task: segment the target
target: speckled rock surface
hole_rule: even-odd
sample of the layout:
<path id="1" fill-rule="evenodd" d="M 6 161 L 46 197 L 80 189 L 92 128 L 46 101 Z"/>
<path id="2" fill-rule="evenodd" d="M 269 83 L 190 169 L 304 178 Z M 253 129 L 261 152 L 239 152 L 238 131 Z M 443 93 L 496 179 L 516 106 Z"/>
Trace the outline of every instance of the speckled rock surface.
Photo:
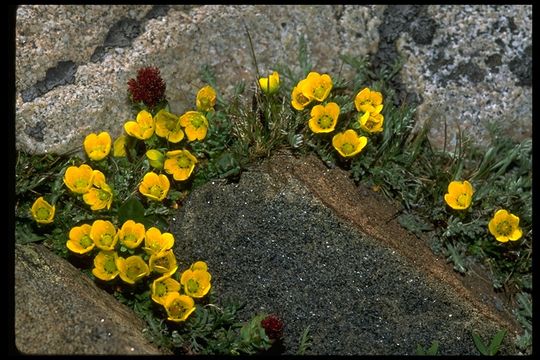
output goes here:
<path id="1" fill-rule="evenodd" d="M 90 279 L 70 264 L 52 253 L 41 245 L 15 245 L 15 343 L 18 350 L 26 354 L 62 354 L 66 355 L 85 354 L 121 354 L 125 355 L 140 354 L 163 354 L 145 339 L 142 332 L 145 324 L 129 309 L 116 301 L 113 297 L 97 287 Z"/>
<path id="2" fill-rule="evenodd" d="M 369 54 L 376 51 L 378 44 L 377 28 L 384 6 L 225 6 L 221 5 L 191 6 L 172 6 L 154 18 L 148 19 L 146 7 L 134 6 L 117 11 L 129 19 L 140 20 L 140 35 L 133 38 L 127 47 L 114 46 L 117 42 L 110 40 L 111 49 L 104 54 L 100 49 L 100 43 L 111 37 L 106 36 L 113 23 L 97 22 L 104 28 L 93 32 L 90 39 L 83 44 L 71 37 L 53 46 L 40 48 L 44 52 L 50 49 L 86 47 L 84 54 L 74 59 L 71 52 L 59 50 L 62 55 L 55 55 L 78 64 L 73 83 L 55 87 L 30 102 L 24 101 L 30 87 L 45 76 L 45 69 L 51 65 L 50 55 L 32 57 L 27 48 L 19 47 L 17 67 L 16 132 L 16 147 L 35 153 L 41 153 L 49 151 L 60 152 L 79 146 L 87 132 L 107 130 L 115 137 L 122 131 L 122 124 L 133 116 L 127 98 L 127 80 L 135 76 L 138 67 L 153 65 L 159 67 L 167 84 L 166 95 L 174 112 L 180 113 L 194 108 L 195 93 L 202 84 L 199 74 L 202 64 L 208 64 L 215 72 L 220 95 L 228 92 L 241 80 L 253 82 L 255 75 L 244 25 L 250 30 L 261 71 L 270 71 L 273 65 L 280 63 L 297 64 L 299 36 L 304 33 L 315 67 L 322 72 L 339 70 L 339 53 Z M 21 27 L 28 21 L 36 28 L 41 24 L 38 18 L 28 17 L 28 8 L 20 7 L 17 24 Z M 123 26 L 114 27 L 133 35 L 135 20 Z M 61 20 L 67 12 L 61 5 L 53 9 Z M 39 64 L 40 71 L 33 75 L 34 64 Z M 61 41 L 57 38 L 47 36 L 48 41 Z M 94 8 L 90 5 L 86 11 L 94 12 Z"/>
<path id="3" fill-rule="evenodd" d="M 430 138 L 433 144 L 441 149 L 444 145 L 444 130 L 447 123 L 447 149 L 453 151 L 459 127 L 463 133 L 471 136 L 473 142 L 485 145 L 490 142 L 486 123 L 495 122 L 511 137 L 518 140 L 532 137 L 532 5 L 432 5 L 426 6 L 408 7 L 399 12 L 400 15 L 415 14 L 407 30 L 398 35 L 395 43 L 398 51 L 406 60 L 400 78 L 408 91 L 418 94 L 423 101 L 417 111 L 417 125 L 421 126 L 426 121 L 431 121 L 432 127 Z M 389 7 L 387 11 L 390 18 L 397 7 Z"/>
<path id="4" fill-rule="evenodd" d="M 478 354 L 470 335 L 471 330 L 477 330 L 486 337 L 507 326 L 492 310 L 485 312 L 468 300 L 466 292 L 458 292 L 448 284 L 453 273 L 434 275 L 421 270 L 423 264 L 444 263 L 444 259 L 420 258 L 425 252 L 417 241 L 413 246 L 417 259 L 408 259 L 400 251 L 387 246 L 386 241 L 412 242 L 410 235 L 390 232 L 394 225 L 387 225 L 382 238 L 376 239 L 341 219 L 323 203 L 332 199 L 319 197 L 294 175 L 295 169 L 300 173 L 335 179 L 334 174 L 321 173 L 320 168 L 309 161 L 276 158 L 267 166 L 261 166 L 243 174 L 238 184 L 215 181 L 193 191 L 175 220 L 172 230 L 176 237 L 175 250 L 180 264 L 189 264 L 198 260 L 207 261 L 212 277 L 212 283 L 220 301 L 235 300 L 248 301 L 240 315 L 244 320 L 259 312 L 275 313 L 284 319 L 284 344 L 287 354 L 295 354 L 302 331 L 309 325 L 313 343 L 307 354 L 366 355 L 415 354 L 417 344 L 428 345 L 435 340 L 440 342 L 439 354 Z M 361 216 L 369 232 L 369 226 L 378 222 L 377 214 L 364 212 Z M 349 201 L 341 205 L 350 214 L 355 211 L 356 198 L 349 195 Z M 515 353 L 510 341 L 511 331 L 505 342 L 503 353 Z"/>
<path id="5" fill-rule="evenodd" d="M 174 112 L 181 113 L 193 108 L 196 91 L 203 85 L 199 73 L 205 63 L 215 72 L 219 95 L 227 95 L 240 80 L 253 85 L 255 77 L 245 26 L 250 30 L 260 70 L 266 73 L 281 63 L 298 66 L 298 43 L 301 34 L 305 35 L 314 70 L 347 76 L 350 67 L 341 67 L 340 54 L 373 55 L 375 67 L 393 62 L 400 55 L 406 60 L 396 85 L 404 100 L 418 104 L 417 118 L 419 127 L 427 120 L 432 122 L 431 140 L 436 147 L 444 147 L 445 121 L 447 125 L 447 148 L 453 148 L 457 126 L 480 144 L 487 144 L 486 123 L 492 121 L 502 126 L 510 136 L 518 140 L 532 136 L 532 5 L 453 5 L 449 6 L 363 5 L 310 6 L 222 5 L 121 6 L 21 5 L 17 11 L 16 44 L 16 147 L 33 153 L 60 152 L 79 147 L 86 133 L 107 130 L 117 137 L 122 131 L 122 124 L 133 116 L 127 97 L 126 84 L 140 66 L 158 66 L 167 84 L 166 95 Z"/>

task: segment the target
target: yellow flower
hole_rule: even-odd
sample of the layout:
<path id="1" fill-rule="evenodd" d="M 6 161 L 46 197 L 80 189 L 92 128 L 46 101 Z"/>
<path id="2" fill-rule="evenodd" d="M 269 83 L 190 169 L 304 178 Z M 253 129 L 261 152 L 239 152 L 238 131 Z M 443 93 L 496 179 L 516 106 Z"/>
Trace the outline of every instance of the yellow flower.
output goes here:
<path id="1" fill-rule="evenodd" d="M 180 181 L 187 180 L 190 176 L 198 160 L 187 150 L 174 150 L 166 153 L 167 158 L 164 163 L 164 168 L 166 173 L 173 175 L 174 180 Z"/>
<path id="2" fill-rule="evenodd" d="M 100 251 L 94 259 L 94 267 L 92 270 L 93 275 L 98 278 L 105 281 L 109 281 L 115 278 L 119 273 L 118 269 L 116 265 L 116 260 L 118 257 L 117 253 L 113 251 Z"/>
<path id="3" fill-rule="evenodd" d="M 172 249 L 166 251 L 158 253 L 152 254 L 149 260 L 149 264 L 151 271 L 154 271 L 160 273 L 171 275 L 176 271 L 178 267 L 177 265 L 177 261 Z"/>
<path id="4" fill-rule="evenodd" d="M 180 123 L 185 129 L 186 134 L 190 142 L 196 140 L 203 140 L 206 136 L 208 128 L 208 122 L 206 118 L 203 113 L 196 111 L 188 111 L 180 117 Z"/>
<path id="5" fill-rule="evenodd" d="M 141 140 L 146 140 L 150 138 L 154 133 L 155 127 L 155 123 L 151 113 L 145 110 L 141 110 L 137 116 L 136 121 L 131 120 L 126 122 L 124 125 L 124 128 L 127 134 L 133 137 L 135 137 Z"/>
<path id="6" fill-rule="evenodd" d="M 132 284 L 144 277 L 149 275 L 150 271 L 148 266 L 141 257 L 137 255 L 133 255 L 125 259 L 121 257 L 117 257 L 116 262 L 116 266 L 119 272 L 119 275 L 122 280 L 127 283 Z"/>
<path id="7" fill-rule="evenodd" d="M 214 89 L 210 86 L 206 85 L 198 91 L 196 98 L 196 104 L 197 110 L 203 112 L 207 112 L 212 110 L 216 102 L 216 93 Z"/>
<path id="8" fill-rule="evenodd" d="M 194 263 L 190 266 L 190 268 L 192 271 L 199 270 L 207 271 L 208 270 L 208 266 L 207 265 L 204 261 L 198 261 Z"/>
<path id="9" fill-rule="evenodd" d="M 333 86 L 332 80 L 329 75 L 325 74 L 321 75 L 316 72 L 310 72 L 306 78 L 306 82 L 302 84 L 300 89 L 303 94 L 308 98 L 312 98 L 320 102 L 324 101 L 328 96 Z"/>
<path id="10" fill-rule="evenodd" d="M 83 199 L 85 203 L 91 206 L 91 210 L 95 211 L 100 210 L 105 208 L 110 209 L 112 203 L 113 197 L 112 189 L 110 187 L 106 182 L 104 174 L 98 170 L 93 171 L 94 174 L 92 183 L 94 187 L 91 187 L 87 193 L 83 194 Z"/>
<path id="11" fill-rule="evenodd" d="M 166 175 L 163 174 L 159 175 L 153 172 L 149 172 L 144 176 L 142 181 L 139 186 L 139 191 L 145 196 L 152 200 L 161 201 L 166 197 L 170 187 L 170 182 Z"/>
<path id="12" fill-rule="evenodd" d="M 181 295 L 177 292 L 172 292 L 166 296 L 164 302 L 164 306 L 168 315 L 168 320 L 175 322 L 181 322 L 186 320 L 193 311 L 194 313 L 195 309 L 194 300 L 189 296 L 185 295 Z"/>
<path id="13" fill-rule="evenodd" d="M 94 173 L 92 168 L 86 164 L 82 164 L 80 167 L 72 166 L 68 167 L 66 171 L 63 179 L 66 186 L 73 192 L 79 194 L 83 194 L 89 191 L 92 184 Z"/>
<path id="14" fill-rule="evenodd" d="M 367 142 L 367 137 L 363 136 L 359 136 L 354 130 L 349 129 L 344 132 L 337 133 L 332 140 L 332 144 L 342 157 L 351 157 L 357 154 L 366 146 Z"/>
<path id="15" fill-rule="evenodd" d="M 109 154 L 111 147 L 112 140 L 110 134 L 107 132 L 101 132 L 99 135 L 94 133 L 87 135 L 83 142 L 84 148 L 86 153 L 90 159 L 95 161 L 99 161 L 105 158 Z"/>
<path id="16" fill-rule="evenodd" d="M 210 281 L 211 277 L 210 273 L 204 270 L 194 270 L 188 269 L 182 273 L 181 277 L 180 282 L 184 287 L 184 292 L 188 295 L 195 298 L 201 298 L 207 294 L 211 287 Z"/>
<path id="17" fill-rule="evenodd" d="M 100 220 L 95 220 L 92 225 L 90 232 L 90 236 L 93 241 L 99 249 L 108 251 L 113 250 L 117 242 L 118 238 L 116 235 L 116 230 L 114 226 L 110 221 Z"/>
<path id="18" fill-rule="evenodd" d="M 522 230 L 519 226 L 519 217 L 510 213 L 506 210 L 498 210 L 495 214 L 493 218 L 489 222 L 488 227 L 491 234 L 495 237 L 497 241 L 502 242 L 507 242 L 508 240 L 515 241 L 522 237 Z"/>
<path id="19" fill-rule="evenodd" d="M 327 133 L 332 132 L 335 128 L 340 111 L 340 107 L 334 102 L 329 102 L 326 106 L 322 105 L 317 105 L 312 108 L 311 113 L 311 118 L 309 121 L 309 128 L 315 133 Z"/>
<path id="20" fill-rule="evenodd" d="M 90 236 L 91 226 L 88 224 L 82 224 L 84 225 L 74 227 L 70 230 L 69 235 L 69 239 L 66 243 L 67 248 L 71 251 L 78 254 L 84 254 L 90 252 L 95 247 L 95 243 L 93 241 Z"/>
<path id="21" fill-rule="evenodd" d="M 152 282 L 151 289 L 151 297 L 153 301 L 159 304 L 164 305 L 167 295 L 174 292 L 178 293 L 181 286 L 179 282 L 175 280 L 169 275 L 165 275 L 159 278 L 158 278 Z"/>
<path id="22" fill-rule="evenodd" d="M 365 112 L 376 113 L 380 113 L 383 107 L 382 103 L 383 99 L 382 94 L 376 91 L 373 91 L 366 87 L 357 94 L 355 98 L 355 104 L 357 111 L 365 113 Z"/>
<path id="23" fill-rule="evenodd" d="M 36 199 L 31 208 L 31 213 L 35 221 L 40 224 L 47 224 L 52 223 L 54 218 L 55 212 L 55 206 L 48 203 L 43 197 L 38 197 L 40 198 Z"/>
<path id="24" fill-rule="evenodd" d="M 126 147 L 126 142 L 128 138 L 127 136 L 123 135 L 121 135 L 114 141 L 113 146 L 113 156 L 116 157 L 125 157 L 127 156 Z"/>
<path id="25" fill-rule="evenodd" d="M 280 84 L 280 81 L 278 72 L 274 71 L 270 76 L 261 78 L 259 79 L 259 83 L 262 90 L 264 92 L 267 94 L 271 94 L 275 93 L 278 89 Z"/>
<path id="26" fill-rule="evenodd" d="M 154 227 L 152 227 L 146 231 L 145 238 L 145 245 L 143 249 L 150 255 L 157 254 L 164 252 L 172 248 L 174 244 L 174 236 L 170 233 L 166 232 L 162 234 L 160 230 Z"/>
<path id="27" fill-rule="evenodd" d="M 145 228 L 143 224 L 134 222 L 133 220 L 127 220 L 118 231 L 117 236 L 121 244 L 128 248 L 133 249 L 137 248 L 141 244 L 145 237 Z"/>
<path id="28" fill-rule="evenodd" d="M 452 208 L 456 210 L 463 210 L 468 208 L 471 204 L 472 196 L 474 191 L 472 186 L 469 182 L 465 180 L 466 181 L 452 181 L 448 186 L 448 193 L 445 194 L 444 197 L 445 202 Z"/>
<path id="29" fill-rule="evenodd" d="M 165 158 L 164 154 L 158 150 L 154 149 L 151 149 L 146 152 L 146 156 L 148 159 L 151 166 L 157 169 L 162 169 Z"/>
<path id="30" fill-rule="evenodd" d="M 167 139 L 169 142 L 176 143 L 180 142 L 184 137 L 184 133 L 181 128 L 178 116 L 166 111 L 167 110 L 162 109 L 156 114 L 155 119 L 155 129 L 156 135 Z"/>
<path id="31" fill-rule="evenodd" d="M 301 91 L 302 88 L 306 82 L 305 78 L 299 82 L 297 86 L 293 88 L 291 98 L 291 103 L 293 107 L 297 110 L 302 110 L 314 99 L 309 97 Z"/>
<path id="32" fill-rule="evenodd" d="M 384 118 L 382 114 L 378 113 L 373 113 L 367 112 L 362 115 L 358 117 L 358 119 L 361 129 L 367 132 L 372 133 L 377 133 L 383 131 L 383 126 Z"/>

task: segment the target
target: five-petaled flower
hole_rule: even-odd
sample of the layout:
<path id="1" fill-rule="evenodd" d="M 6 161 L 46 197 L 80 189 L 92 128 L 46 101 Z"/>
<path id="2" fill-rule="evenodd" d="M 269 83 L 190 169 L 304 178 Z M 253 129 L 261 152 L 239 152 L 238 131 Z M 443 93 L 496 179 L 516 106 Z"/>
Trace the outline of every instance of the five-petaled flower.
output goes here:
<path id="1" fill-rule="evenodd" d="M 174 236 L 170 233 L 166 232 L 162 233 L 158 228 L 152 227 L 146 231 L 145 238 L 144 250 L 150 255 L 157 254 L 164 252 L 172 248 L 174 244 Z"/>
<path id="2" fill-rule="evenodd" d="M 198 160 L 187 150 L 173 150 L 166 153 L 167 158 L 164 163 L 164 168 L 167 173 L 173 175 L 173 178 L 178 181 L 182 181 L 187 180 L 190 176 Z"/>
<path id="3" fill-rule="evenodd" d="M 368 112 L 375 114 L 376 113 L 380 113 L 383 107 L 382 102 L 383 102 L 383 98 L 381 93 L 370 89 L 366 87 L 357 94 L 354 101 L 357 111 L 365 113 Z"/>
<path id="4" fill-rule="evenodd" d="M 155 122 L 152 116 L 147 110 L 142 110 L 137 114 L 136 121 L 131 120 L 126 122 L 124 125 L 124 128 L 127 134 L 138 139 L 142 140 L 146 140 L 150 138 L 154 134 L 155 128 Z"/>
<path id="5" fill-rule="evenodd" d="M 92 184 L 94 173 L 92 168 L 86 164 L 82 164 L 80 167 L 72 166 L 68 167 L 64 175 L 64 182 L 67 187 L 73 192 L 79 194 L 83 194 L 89 191 Z"/>
<path id="6" fill-rule="evenodd" d="M 55 212 L 55 206 L 48 203 L 42 196 L 36 199 L 31 208 L 31 213 L 35 221 L 40 224 L 47 224 L 52 223 L 54 218 Z"/>
<path id="7" fill-rule="evenodd" d="M 98 134 L 91 133 L 85 137 L 83 144 L 85 152 L 90 159 L 95 161 L 99 161 L 105 158 L 109 153 L 111 149 L 111 144 L 112 142 L 110 134 L 107 132 L 102 132 Z"/>
<path id="8" fill-rule="evenodd" d="M 112 203 L 113 197 L 113 193 L 111 188 L 106 182 L 105 176 L 102 172 L 98 170 L 93 171 L 94 174 L 92 182 L 92 187 L 83 195 L 83 199 L 85 203 L 91 206 L 91 210 L 95 211 L 100 210 L 105 208 L 110 209 Z"/>
<path id="9" fill-rule="evenodd" d="M 196 106 L 198 111 L 203 112 L 207 112 L 212 111 L 214 106 L 216 102 L 216 97 L 217 95 L 215 90 L 211 86 L 207 85 L 198 91 L 196 98 Z"/>
<path id="10" fill-rule="evenodd" d="M 162 174 L 159 175 L 153 172 L 148 172 L 150 173 L 145 174 L 142 181 L 139 186 L 139 191 L 145 196 L 152 200 L 161 201 L 166 197 L 170 187 L 170 182 L 166 175 Z"/>
<path id="11" fill-rule="evenodd" d="M 332 132 L 335 128 L 340 111 L 340 107 L 335 102 L 331 102 L 325 105 L 317 105 L 312 108 L 311 113 L 311 118 L 308 124 L 310 129 L 315 133 L 327 133 Z"/>
<path id="12" fill-rule="evenodd" d="M 333 86 L 332 80 L 330 76 L 326 74 L 320 74 L 316 72 L 310 72 L 307 76 L 304 82 L 300 85 L 300 89 L 304 96 L 308 98 L 312 98 L 320 102 L 324 101 L 328 96 Z"/>
<path id="13" fill-rule="evenodd" d="M 190 142 L 196 140 L 202 140 L 206 137 L 208 128 L 208 122 L 204 114 L 198 111 L 189 111 L 180 116 L 180 125 L 184 127 L 187 137 Z"/>
<path id="14" fill-rule="evenodd" d="M 333 147 L 337 150 L 340 155 L 344 157 L 351 157 L 357 154 L 366 146 L 367 142 L 367 138 L 364 136 L 359 136 L 353 129 L 349 129 L 344 132 L 337 133 L 332 139 L 332 143 Z"/>
<path id="15" fill-rule="evenodd" d="M 182 273 L 181 277 L 180 282 L 184 287 L 184 292 L 188 295 L 195 298 L 201 298 L 207 294 L 211 287 L 210 280 L 211 282 L 211 277 L 210 273 L 205 270 L 194 270 L 188 269 Z"/>
<path id="16" fill-rule="evenodd" d="M 489 221 L 488 226 L 490 233 L 495 237 L 497 241 L 501 242 L 516 241 L 522 237 L 522 230 L 519 226 L 519 217 L 515 215 L 508 212 L 507 210 L 501 209 L 495 213 L 493 218 Z"/>
<path id="17" fill-rule="evenodd" d="M 172 249 L 158 253 L 155 253 L 150 256 L 149 262 L 150 270 L 158 273 L 171 275 L 175 273 L 178 267 L 177 265 L 177 261 Z"/>
<path id="18" fill-rule="evenodd" d="M 305 79 L 304 79 L 299 82 L 297 86 L 293 88 L 291 96 L 291 105 L 297 110 L 303 110 L 306 106 L 310 104 L 313 99 L 313 97 L 309 97 L 305 94 L 301 90 L 307 80 Z"/>
<path id="19" fill-rule="evenodd" d="M 138 70 L 136 79 L 130 79 L 128 82 L 128 91 L 133 102 L 142 102 L 149 107 L 153 107 L 161 101 L 165 99 L 165 95 L 166 85 L 160 75 L 160 70 L 155 67 L 143 67 Z"/>
<path id="20" fill-rule="evenodd" d="M 166 274 L 166 275 L 156 279 L 152 282 L 151 289 L 151 297 L 153 301 L 159 304 L 164 305 L 167 295 L 174 292 L 178 293 L 181 287 L 180 283 L 172 278 L 171 279 L 171 275 Z"/>
<path id="21" fill-rule="evenodd" d="M 116 257 L 116 266 L 119 272 L 120 277 L 125 283 L 133 284 L 144 277 L 149 275 L 150 271 L 148 266 L 141 257 L 137 255 L 133 255 L 125 259 L 121 257 Z"/>
<path id="22" fill-rule="evenodd" d="M 195 311 L 194 300 L 189 296 L 185 295 L 181 295 L 177 292 L 170 292 L 165 298 L 164 302 L 164 306 L 168 315 L 168 320 L 175 322 L 181 322 L 186 320 L 189 316 L 189 315 Z"/>
<path id="23" fill-rule="evenodd" d="M 141 244 L 145 237 L 145 229 L 144 225 L 140 223 L 137 223 L 132 219 L 125 221 L 121 228 L 117 231 L 117 236 L 121 244 L 128 248 L 133 249 L 137 248 Z"/>
<path id="24" fill-rule="evenodd" d="M 166 139 L 172 143 L 177 143 L 181 141 L 184 137 L 184 133 L 180 124 L 179 117 L 163 109 L 156 114 L 154 118 L 155 122 L 155 131 L 156 135 Z"/>
<path id="25" fill-rule="evenodd" d="M 100 279 L 105 281 L 109 281 L 115 278 L 119 273 L 116 263 L 116 259 L 119 257 L 115 251 L 103 251 L 103 250 L 98 253 L 94 259 L 94 267 L 92 270 L 92 274 L 96 277 Z"/>
<path id="26" fill-rule="evenodd" d="M 359 116 L 358 119 L 361 129 L 369 133 L 377 133 L 383 131 L 383 126 L 384 118 L 381 113 L 375 113 L 365 112 L 364 114 Z"/>
<path id="27" fill-rule="evenodd" d="M 114 225 L 109 221 L 105 220 L 95 220 L 92 225 L 90 232 L 90 236 L 91 238 L 99 249 L 108 251 L 113 250 L 117 242 L 118 238 L 116 235 L 116 229 Z"/>
<path id="28" fill-rule="evenodd" d="M 275 71 L 272 74 L 267 77 L 263 77 L 259 79 L 259 84 L 263 92 L 267 94 L 271 94 L 276 93 L 278 89 L 280 84 L 279 73 Z"/>
<path id="29" fill-rule="evenodd" d="M 474 190 L 472 186 L 469 182 L 465 180 L 466 181 L 452 181 L 448 186 L 448 193 L 445 194 L 444 197 L 445 202 L 452 208 L 456 210 L 463 210 L 468 209 L 471 203 Z"/>
<path id="30" fill-rule="evenodd" d="M 93 241 L 90 236 L 91 225 L 87 224 L 82 224 L 84 225 L 74 227 L 70 230 L 69 235 L 69 239 L 66 243 L 66 247 L 71 251 L 78 254 L 84 254 L 90 252 L 95 247 L 95 243 Z"/>

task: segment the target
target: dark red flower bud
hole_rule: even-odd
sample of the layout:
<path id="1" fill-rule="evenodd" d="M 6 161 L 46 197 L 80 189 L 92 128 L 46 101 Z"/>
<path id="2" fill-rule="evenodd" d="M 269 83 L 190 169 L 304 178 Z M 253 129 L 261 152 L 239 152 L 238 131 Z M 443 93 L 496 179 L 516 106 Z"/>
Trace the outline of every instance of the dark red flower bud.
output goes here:
<path id="1" fill-rule="evenodd" d="M 271 314 L 261 321 L 262 326 L 265 330 L 266 334 L 270 339 L 275 340 L 280 339 L 283 335 L 283 321 L 275 315 Z"/>
<path id="2" fill-rule="evenodd" d="M 160 75 L 160 70 L 155 67 L 143 67 L 138 70 L 136 79 L 130 79 L 128 82 L 128 90 L 131 95 L 132 100 L 135 102 L 142 102 L 149 107 L 153 107 L 165 98 L 166 85 Z"/>

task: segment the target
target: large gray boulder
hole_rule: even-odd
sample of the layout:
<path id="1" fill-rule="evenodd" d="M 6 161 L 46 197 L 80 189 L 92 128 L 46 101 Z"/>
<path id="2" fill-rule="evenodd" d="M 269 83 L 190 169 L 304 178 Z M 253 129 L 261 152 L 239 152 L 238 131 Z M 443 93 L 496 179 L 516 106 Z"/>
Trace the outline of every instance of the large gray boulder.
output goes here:
<path id="1" fill-rule="evenodd" d="M 51 252 L 41 245 L 17 245 L 15 247 L 15 345 L 20 352 L 25 354 L 72 355 L 107 354 L 108 355 L 165 354 L 147 341 L 143 334 L 145 323 L 129 309 L 103 290 L 98 288 L 88 277 L 66 261 Z"/>
<path id="2" fill-rule="evenodd" d="M 352 72 L 350 67 L 341 65 L 339 54 L 373 55 L 376 66 L 393 63 L 400 55 L 406 60 L 396 83 L 401 98 L 421 105 L 417 114 L 419 125 L 431 119 L 434 128 L 430 135 L 436 146 L 443 147 L 445 122 L 448 130 L 447 146 L 454 144 L 457 126 L 481 144 L 487 144 L 486 123 L 494 121 L 506 128 L 508 135 L 518 139 L 530 137 L 532 120 L 531 66 L 532 62 L 532 6 L 511 5 L 503 6 L 451 6 L 319 5 L 315 6 L 221 5 L 190 6 L 90 5 L 86 6 L 58 5 L 22 5 L 17 8 L 16 44 L 16 147 L 33 153 L 60 152 L 80 147 L 86 133 L 107 130 L 117 137 L 122 131 L 122 124 L 133 116 L 127 97 L 127 80 L 134 77 L 139 67 L 152 65 L 160 68 L 167 83 L 167 95 L 173 112 L 180 113 L 193 109 L 196 91 L 203 85 L 199 73 L 202 64 L 208 64 L 215 73 L 219 94 L 225 97 L 240 80 L 255 86 L 255 73 L 245 29 L 249 29 L 260 69 L 265 75 L 281 62 L 296 67 L 300 34 L 305 36 L 315 71 L 346 76 Z"/>
<path id="3" fill-rule="evenodd" d="M 358 189 L 341 169 L 328 170 L 317 158 L 296 159 L 290 156 L 279 155 L 242 175 L 238 184 L 213 181 L 193 191 L 173 222 L 172 230 L 176 237 L 175 250 L 181 270 L 197 260 L 207 261 L 212 277 L 212 283 L 220 301 L 247 301 L 246 306 L 239 315 L 245 319 L 258 312 L 277 313 L 285 322 L 284 343 L 286 354 L 295 354 L 301 333 L 308 325 L 313 339 L 310 354 L 364 355 L 415 354 L 416 345 L 428 346 L 435 340 L 440 342 L 439 354 L 463 355 L 478 354 L 470 333 L 477 330 L 486 341 L 502 328 L 508 330 L 501 353 L 517 354 L 512 341 L 519 328 L 503 309 L 496 310 L 497 296 L 476 287 L 467 288 L 443 259 L 436 258 L 423 241 L 406 232 L 395 219 L 396 210 L 373 192 L 363 188 Z"/>

